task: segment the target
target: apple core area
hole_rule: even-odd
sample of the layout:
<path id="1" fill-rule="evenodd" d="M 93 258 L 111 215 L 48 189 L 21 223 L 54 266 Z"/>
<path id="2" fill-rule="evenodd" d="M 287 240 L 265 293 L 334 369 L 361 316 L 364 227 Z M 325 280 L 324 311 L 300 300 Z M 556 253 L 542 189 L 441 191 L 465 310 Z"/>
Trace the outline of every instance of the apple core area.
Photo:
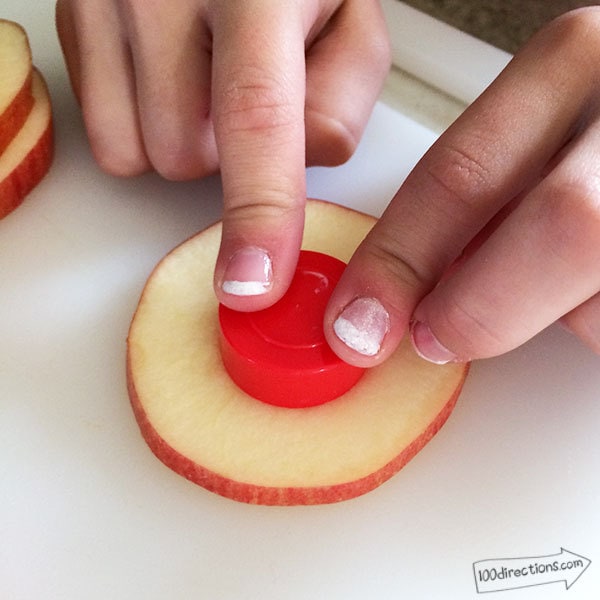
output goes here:
<path id="1" fill-rule="evenodd" d="M 279 302 L 264 310 L 250 313 L 234 311 L 223 305 L 219 305 L 220 349 L 224 365 L 231 378 L 242 390 L 257 399 L 278 406 L 290 408 L 301 408 L 319 405 L 341 396 L 353 386 L 364 373 L 364 369 L 344 363 L 330 348 L 323 333 L 323 319 L 327 302 L 345 267 L 345 262 L 326 254 L 303 250 L 300 255 L 294 278 L 287 292 Z"/>

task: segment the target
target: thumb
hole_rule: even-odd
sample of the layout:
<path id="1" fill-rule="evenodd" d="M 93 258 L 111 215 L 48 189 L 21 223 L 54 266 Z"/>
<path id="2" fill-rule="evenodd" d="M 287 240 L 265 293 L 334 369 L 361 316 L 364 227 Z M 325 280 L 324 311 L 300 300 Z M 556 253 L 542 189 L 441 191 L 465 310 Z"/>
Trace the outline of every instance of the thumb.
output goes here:
<path id="1" fill-rule="evenodd" d="M 236 310 L 257 310 L 271 305 L 283 295 L 291 280 L 297 261 L 303 231 L 305 196 L 305 142 L 304 119 L 305 83 L 304 40 L 301 18 L 285 3 L 269 3 L 247 0 L 242 3 L 218 3 L 213 21 L 213 115 L 223 184 L 224 208 L 222 241 L 215 271 L 215 291 L 220 301 Z"/>

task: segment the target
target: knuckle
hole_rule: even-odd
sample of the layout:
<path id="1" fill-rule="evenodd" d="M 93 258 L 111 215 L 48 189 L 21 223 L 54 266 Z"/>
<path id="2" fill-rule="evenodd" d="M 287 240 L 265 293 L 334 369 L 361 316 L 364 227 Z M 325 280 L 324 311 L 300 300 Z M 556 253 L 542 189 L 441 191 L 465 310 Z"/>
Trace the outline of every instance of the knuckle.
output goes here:
<path id="1" fill-rule="evenodd" d="M 600 240 L 600 177 L 596 175 L 588 175 L 582 178 L 552 182 L 535 208 L 537 212 L 536 220 L 540 225 L 550 248 L 558 248 L 567 260 L 572 253 L 574 262 L 584 249 L 590 250 L 590 241 Z M 596 242 L 594 246 L 600 250 L 600 245 Z"/>
<path id="2" fill-rule="evenodd" d="M 552 41 L 560 47 L 567 46 L 583 50 L 588 53 L 586 41 L 600 41 L 600 8 L 591 6 L 572 10 L 565 13 L 554 19 L 547 27 L 547 33 Z"/>
<path id="3" fill-rule="evenodd" d="M 442 145 L 437 148 L 437 153 L 435 159 L 428 161 L 426 172 L 430 180 L 442 195 L 450 204 L 450 208 L 454 205 L 465 206 L 470 209 L 482 204 L 491 193 L 493 189 L 493 178 L 490 170 L 486 165 L 486 153 L 484 152 L 481 158 L 477 158 L 457 145 Z M 474 147 L 481 148 L 482 144 L 479 140 Z"/>
<path id="4" fill-rule="evenodd" d="M 111 153 L 104 153 L 96 156 L 96 159 L 101 169 L 108 174 L 118 177 L 134 177 L 142 174 L 148 171 L 150 166 L 147 160 L 133 156 Z"/>
<path id="5" fill-rule="evenodd" d="M 120 110 L 115 110 L 114 115 L 107 111 L 107 106 L 100 103 L 93 97 L 89 88 L 84 88 L 83 115 L 88 138 L 94 158 L 102 170 L 111 175 L 123 177 L 137 176 L 149 170 L 151 166 L 139 130 L 131 119 Z"/>
<path id="6" fill-rule="evenodd" d="M 139 19 L 144 18 L 145 15 L 151 16 L 155 16 L 160 7 L 160 3 L 158 3 L 154 0 L 120 0 L 119 3 L 121 9 L 125 11 L 125 14 L 132 15 L 134 18 Z"/>
<path id="7" fill-rule="evenodd" d="M 140 175 L 150 169 L 151 165 L 142 147 L 135 144 L 111 144 L 109 140 L 98 140 L 90 136 L 90 141 L 94 157 L 100 168 L 105 172 L 111 175 L 119 177 L 131 177 Z"/>
<path id="8" fill-rule="evenodd" d="M 286 85 L 260 68 L 250 67 L 240 67 L 238 72 L 234 73 L 229 77 L 230 81 L 221 95 L 219 103 L 215 108 L 215 117 L 221 128 L 231 133 L 268 131 L 293 125 L 295 116 L 295 107 L 286 92 Z"/>
<path id="9" fill-rule="evenodd" d="M 388 35 L 377 35 L 370 38 L 366 49 L 372 64 L 380 69 L 383 73 L 387 73 L 392 64 L 392 47 L 390 39 Z"/>
<path id="10" fill-rule="evenodd" d="M 192 149 L 186 144 L 174 142 L 173 144 L 163 143 L 157 148 L 148 151 L 153 167 L 160 176 L 171 181 L 184 181 L 206 176 L 215 172 L 218 167 L 218 160 L 216 156 L 216 151 L 212 152 L 208 149 L 204 150 L 198 145 Z"/>
<path id="11" fill-rule="evenodd" d="M 181 162 L 177 160 L 172 156 L 169 156 L 153 162 L 154 169 L 161 177 L 169 181 L 182 181 L 191 178 L 193 171 L 184 167 Z"/>
<path id="12" fill-rule="evenodd" d="M 299 200 L 294 200 L 284 191 L 273 190 L 261 192 L 260 200 L 251 199 L 246 195 L 240 197 L 228 197 L 225 209 L 224 220 L 230 222 L 256 224 L 257 221 L 261 222 L 262 226 L 273 231 L 280 229 L 283 223 L 293 222 L 303 210 L 304 203 Z"/>
<path id="13" fill-rule="evenodd" d="M 367 63 L 371 65 L 372 70 L 377 70 L 381 73 L 387 73 L 392 63 L 392 46 L 391 41 L 383 12 L 378 2 L 359 0 L 349 9 L 357 11 L 352 27 L 358 26 L 360 34 L 357 50 Z"/>
<path id="14" fill-rule="evenodd" d="M 170 181 L 185 181 L 206 175 L 211 171 L 201 164 L 193 163 L 188 160 L 179 158 L 178 156 L 170 153 L 153 162 L 153 166 L 156 172 L 163 178 Z"/>
<path id="15" fill-rule="evenodd" d="M 540 30 L 532 39 L 528 47 L 532 47 L 534 51 L 543 53 L 558 60 L 559 64 L 552 69 L 556 76 L 556 85 L 566 77 L 570 77 L 570 72 L 586 72 L 586 67 L 592 68 L 593 72 L 597 71 L 597 56 L 600 51 L 600 8 L 596 6 L 588 6 L 569 11 L 557 17 Z M 578 69 L 572 69 L 571 65 L 577 65 Z M 553 58 L 548 58 L 547 65 Z"/>
<path id="16" fill-rule="evenodd" d="M 314 111 L 307 111 L 306 117 L 307 137 L 307 156 L 309 164 L 327 166 L 338 166 L 348 161 L 356 150 L 360 137 L 360 132 L 356 132 L 356 127 L 338 118 Z"/>
<path id="17" fill-rule="evenodd" d="M 469 302 L 446 296 L 439 308 L 439 317 L 444 326 L 444 330 L 449 332 L 449 338 L 454 340 L 453 349 L 460 349 L 465 356 L 476 356 L 482 358 L 497 355 L 507 350 L 507 342 L 502 330 L 496 328 L 493 322 L 486 318 L 487 312 L 485 299 L 478 296 L 474 301 Z"/>
<path id="18" fill-rule="evenodd" d="M 576 180 L 568 180 L 556 186 L 553 192 L 554 202 L 560 212 L 556 217 L 561 219 L 566 218 L 568 214 L 574 211 L 575 217 L 587 220 L 597 221 L 600 217 L 600 175 L 593 173 L 588 173 L 583 177 Z"/>

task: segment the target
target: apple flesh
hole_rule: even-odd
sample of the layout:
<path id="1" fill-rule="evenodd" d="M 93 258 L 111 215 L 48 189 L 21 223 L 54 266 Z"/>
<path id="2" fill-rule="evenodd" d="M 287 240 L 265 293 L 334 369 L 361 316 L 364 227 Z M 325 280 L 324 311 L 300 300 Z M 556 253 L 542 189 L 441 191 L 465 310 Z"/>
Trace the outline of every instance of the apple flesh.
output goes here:
<path id="1" fill-rule="evenodd" d="M 219 354 L 218 306 L 212 290 L 212 272 L 220 241 L 221 227 L 217 223 L 176 248 L 159 263 L 147 282 L 131 324 L 127 345 L 127 374 L 129 397 L 142 434 L 153 453 L 175 472 L 213 492 L 238 501 L 270 505 L 302 505 L 338 502 L 364 494 L 388 480 L 425 446 L 452 413 L 469 367 L 459 364 L 433 365 L 419 358 L 405 342 L 386 363 L 369 370 L 353 388 L 335 400 L 315 407 L 295 409 L 273 406 L 254 399 L 238 388 L 226 373 Z M 326 202 L 312 200 L 307 203 L 304 248 L 332 255 L 346 262 L 375 221 L 370 216 Z"/>
<path id="2" fill-rule="evenodd" d="M 23 125 L 33 106 L 32 83 L 32 57 L 27 35 L 23 28 L 15 22 L 0 19 L 0 153 L 3 152 Z"/>
<path id="3" fill-rule="evenodd" d="M 0 218 L 4 217 L 21 204 L 25 197 L 40 181 L 48 171 L 52 162 L 53 154 L 53 139 L 51 103 L 47 87 L 41 74 L 34 69 L 32 76 L 32 82 L 33 106 L 24 123 L 0 156 Z"/>

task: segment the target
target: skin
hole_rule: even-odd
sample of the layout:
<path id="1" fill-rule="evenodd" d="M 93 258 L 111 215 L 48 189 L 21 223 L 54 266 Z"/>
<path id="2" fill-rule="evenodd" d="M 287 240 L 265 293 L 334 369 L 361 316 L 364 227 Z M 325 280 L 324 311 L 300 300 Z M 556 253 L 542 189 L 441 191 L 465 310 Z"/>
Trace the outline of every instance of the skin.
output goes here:
<path id="1" fill-rule="evenodd" d="M 237 310 L 256 310 L 274 303 L 287 289 L 297 258 L 303 222 L 305 164 L 340 164 L 355 150 L 389 67 L 390 53 L 379 3 L 369 0 L 291 0 L 283 3 L 266 0 L 181 0 L 175 12 L 168 0 L 58 0 L 57 25 L 74 89 L 81 103 L 92 149 L 100 165 L 110 173 L 129 177 L 152 168 L 169 179 L 191 179 L 221 170 L 224 190 L 224 229 L 215 275 L 215 291 L 220 301 Z M 464 361 L 501 354 L 518 346 L 558 319 L 595 351 L 600 353 L 600 89 L 600 8 L 592 7 L 565 14 L 535 35 L 485 93 L 441 136 L 410 174 L 369 236 L 357 250 L 330 301 L 324 328 L 332 348 L 347 362 L 368 367 L 386 360 L 413 323 L 413 340 L 426 359 Z M 376 354 L 366 356 L 348 347 L 333 331 L 334 323 L 347 304 L 357 298 L 375 298 L 387 315 L 386 333 Z M 261 248 L 272 260 L 273 283 L 261 295 L 237 296 L 221 289 L 231 257 L 244 248 Z"/>
<path id="2" fill-rule="evenodd" d="M 333 335 L 328 339 L 343 358 L 361 364 L 373 364 L 386 359 L 413 320 L 426 324 L 437 340 L 448 350 L 448 359 L 461 361 L 498 355 L 513 349 L 559 319 L 595 351 L 600 353 L 600 271 L 599 100 L 600 10 L 592 8 L 566 14 L 538 33 L 483 95 L 441 136 L 403 184 L 376 227 L 354 256 L 331 301 L 329 320 L 354 296 L 368 295 L 378 298 L 388 310 L 392 323 L 377 357 L 364 359 L 348 351 Z"/>
<path id="3" fill-rule="evenodd" d="M 215 275 L 215 291 L 222 302 L 237 310 L 256 310 L 270 305 L 285 293 L 295 269 L 303 227 L 305 196 L 305 164 L 336 165 L 348 160 L 359 142 L 390 65 L 390 51 L 383 17 L 377 0 L 243 0 L 180 0 L 175 11 L 170 0 L 58 0 L 57 27 L 74 90 L 80 102 L 92 150 L 100 166 L 113 175 L 132 176 L 153 169 L 169 179 L 190 179 L 221 171 L 224 193 L 224 233 Z M 247 247 L 260 247 L 271 256 L 274 276 L 271 288 L 262 296 L 240 297 L 222 292 L 221 285 L 230 256 Z"/>

